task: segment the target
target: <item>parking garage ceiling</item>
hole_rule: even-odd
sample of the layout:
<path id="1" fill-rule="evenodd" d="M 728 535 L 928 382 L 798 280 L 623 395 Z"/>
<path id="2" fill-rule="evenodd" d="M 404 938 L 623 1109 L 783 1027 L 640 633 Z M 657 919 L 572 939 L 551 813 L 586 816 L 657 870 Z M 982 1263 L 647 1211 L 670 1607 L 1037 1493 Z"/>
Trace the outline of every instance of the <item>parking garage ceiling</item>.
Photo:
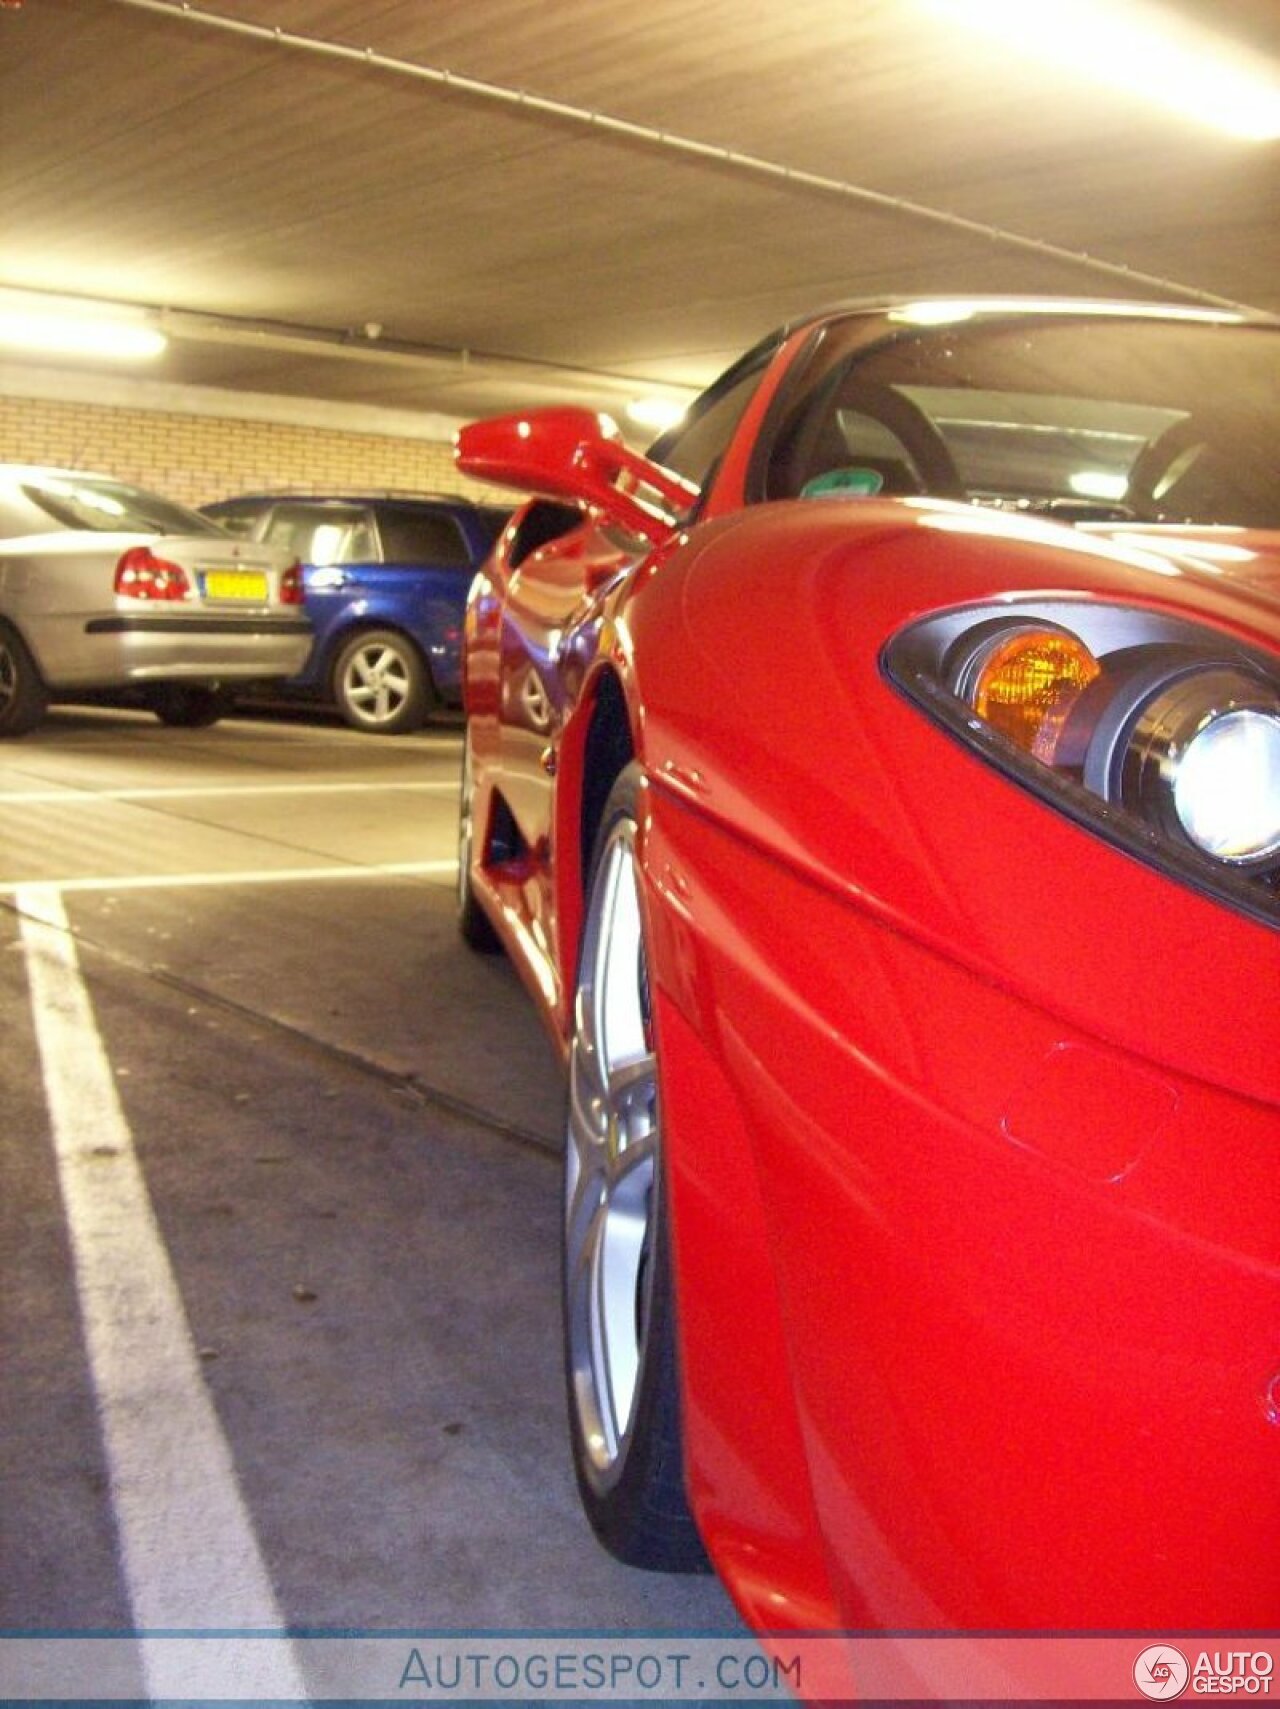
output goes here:
<path id="1" fill-rule="evenodd" d="M 219 7 L 154 0 L 2 0 L 0 7 L 0 286 L 135 306 L 171 337 L 147 375 L 174 384 L 412 410 L 455 420 L 565 397 L 616 410 L 627 396 L 699 387 L 770 326 L 815 305 L 856 296 L 1024 290 L 1241 302 L 1280 312 L 1280 143 L 1238 141 L 1056 70 L 1035 69 L 1008 45 L 951 27 L 930 0 L 793 0 L 774 8 L 732 0 L 545 0 L 223 0 Z M 1165 0 L 1162 11 L 1209 29 L 1280 73 L 1280 9 L 1273 0 Z"/>

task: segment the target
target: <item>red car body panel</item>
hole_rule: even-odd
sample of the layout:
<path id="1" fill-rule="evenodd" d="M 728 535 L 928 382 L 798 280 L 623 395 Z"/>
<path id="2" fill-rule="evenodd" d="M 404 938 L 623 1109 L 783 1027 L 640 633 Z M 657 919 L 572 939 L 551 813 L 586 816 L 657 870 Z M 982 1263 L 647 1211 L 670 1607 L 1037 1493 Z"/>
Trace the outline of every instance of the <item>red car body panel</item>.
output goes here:
<path id="1" fill-rule="evenodd" d="M 1197 561 L 1198 531 L 1080 530 L 927 499 L 744 504 L 755 436 L 801 339 L 785 343 L 732 438 L 699 524 L 650 548 L 589 520 L 511 564 L 517 517 L 472 594 L 465 679 L 479 827 L 514 820 L 518 846 L 474 868 L 476 891 L 563 1048 L 583 909 L 583 823 L 600 695 L 614 697 L 646 779 L 640 844 L 671 1197 L 690 1497 L 709 1553 L 744 1613 L 759 1629 L 1248 1631 L 1280 1625 L 1280 1194 L 1280 940 L 1273 928 L 1112 845 L 958 742 L 886 680 L 883 644 L 925 613 L 1042 591 L 1192 620 L 1232 642 L 1276 653 L 1280 535 L 1234 533 L 1249 576 L 1227 579 Z"/>

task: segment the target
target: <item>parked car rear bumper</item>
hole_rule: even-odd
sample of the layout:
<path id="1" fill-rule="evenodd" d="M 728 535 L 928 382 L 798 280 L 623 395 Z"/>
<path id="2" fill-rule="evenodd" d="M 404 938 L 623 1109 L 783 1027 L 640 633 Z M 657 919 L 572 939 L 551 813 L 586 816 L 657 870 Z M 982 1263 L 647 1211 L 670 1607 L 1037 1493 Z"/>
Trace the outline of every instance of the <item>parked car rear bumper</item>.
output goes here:
<path id="1" fill-rule="evenodd" d="M 302 617 L 271 621 L 260 618 L 130 616 L 119 615 L 89 620 L 84 626 L 84 644 L 73 671 L 60 676 L 53 687 L 102 685 L 164 679 L 253 681 L 288 677 L 300 670 L 313 639 L 310 624 Z"/>

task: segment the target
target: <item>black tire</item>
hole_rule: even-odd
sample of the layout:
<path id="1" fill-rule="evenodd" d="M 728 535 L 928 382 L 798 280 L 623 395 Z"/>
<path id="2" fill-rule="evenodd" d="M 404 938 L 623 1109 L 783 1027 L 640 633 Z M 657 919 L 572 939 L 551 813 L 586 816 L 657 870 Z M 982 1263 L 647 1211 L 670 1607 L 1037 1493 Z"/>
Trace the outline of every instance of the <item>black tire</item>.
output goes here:
<path id="1" fill-rule="evenodd" d="M 634 898 L 634 844 L 639 767 L 625 769 L 609 797 L 593 854 L 575 1003 L 563 1202 L 562 1286 L 566 1383 L 572 1451 L 582 1504 L 596 1536 L 610 1553 L 630 1566 L 661 1571 L 707 1571 L 710 1567 L 689 1508 L 684 1479 L 675 1298 L 658 1102 L 656 1046 L 650 1022 L 643 922 Z M 610 1015 L 620 1015 L 614 991 L 629 1005 L 634 971 L 635 1015 L 605 1026 L 594 994 L 597 982 L 610 980 Z M 636 948 L 635 959 L 617 956 L 617 944 Z M 605 942 L 615 945 L 613 955 L 600 954 Z"/>
<path id="2" fill-rule="evenodd" d="M 234 698 L 228 690 L 208 686 L 175 683 L 162 685 L 148 693 L 148 706 L 165 726 L 180 728 L 209 728 L 233 708 Z"/>
<path id="3" fill-rule="evenodd" d="M 39 723 L 47 709 L 49 698 L 48 692 L 28 648 L 16 631 L 0 623 L 0 737 L 22 736 Z"/>
<path id="4" fill-rule="evenodd" d="M 481 953 L 490 954 L 500 951 L 502 946 L 491 922 L 476 897 L 471 878 L 471 868 L 474 846 L 473 792 L 473 763 L 469 727 L 464 729 L 462 770 L 460 790 L 458 836 L 457 915 L 460 934 L 469 947 Z"/>
<path id="5" fill-rule="evenodd" d="M 338 653 L 330 680 L 334 700 L 347 725 L 367 734 L 396 735 L 420 728 L 435 705 L 435 694 L 426 663 L 411 640 L 399 632 L 388 630 L 365 630 L 352 637 Z"/>

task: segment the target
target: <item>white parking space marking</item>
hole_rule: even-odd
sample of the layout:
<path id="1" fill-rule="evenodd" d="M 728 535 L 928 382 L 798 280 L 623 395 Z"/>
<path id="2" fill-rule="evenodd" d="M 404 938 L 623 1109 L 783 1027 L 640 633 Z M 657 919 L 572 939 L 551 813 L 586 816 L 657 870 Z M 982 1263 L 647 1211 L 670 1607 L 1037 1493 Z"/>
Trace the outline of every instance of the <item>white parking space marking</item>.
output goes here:
<path id="1" fill-rule="evenodd" d="M 455 782 L 343 782 L 319 784 L 282 784 L 163 786 L 108 789 L 85 789 L 69 786 L 63 789 L 0 790 L 0 805 L 56 804 L 62 806 L 80 803 L 92 805 L 108 801 L 141 801 L 290 796 L 317 796 L 406 792 L 457 795 L 459 785 Z"/>
<path id="2" fill-rule="evenodd" d="M 369 880 L 380 877 L 454 877 L 458 864 L 452 860 L 394 863 L 360 866 L 339 866 L 175 874 L 99 876 L 44 881 L 39 887 L 28 882 L 0 884 L 0 895 L 11 895 L 21 900 L 34 890 L 47 888 L 58 893 L 122 890 L 138 890 L 360 880 Z"/>
<path id="3" fill-rule="evenodd" d="M 87 1351 L 99 1411 L 122 1561 L 135 1626 L 142 1631 L 251 1627 L 283 1630 L 284 1622 L 239 1489 L 229 1448 L 203 1381 L 187 1318 L 82 977 L 62 901 L 54 887 L 24 886 L 17 892 L 33 1014 Z M 246 1697 L 306 1699 L 302 1676 L 288 1644 L 244 1645 Z M 182 1699 L 190 1682 L 165 1663 L 181 1646 L 143 1645 L 148 1688 L 152 1699 Z"/>

